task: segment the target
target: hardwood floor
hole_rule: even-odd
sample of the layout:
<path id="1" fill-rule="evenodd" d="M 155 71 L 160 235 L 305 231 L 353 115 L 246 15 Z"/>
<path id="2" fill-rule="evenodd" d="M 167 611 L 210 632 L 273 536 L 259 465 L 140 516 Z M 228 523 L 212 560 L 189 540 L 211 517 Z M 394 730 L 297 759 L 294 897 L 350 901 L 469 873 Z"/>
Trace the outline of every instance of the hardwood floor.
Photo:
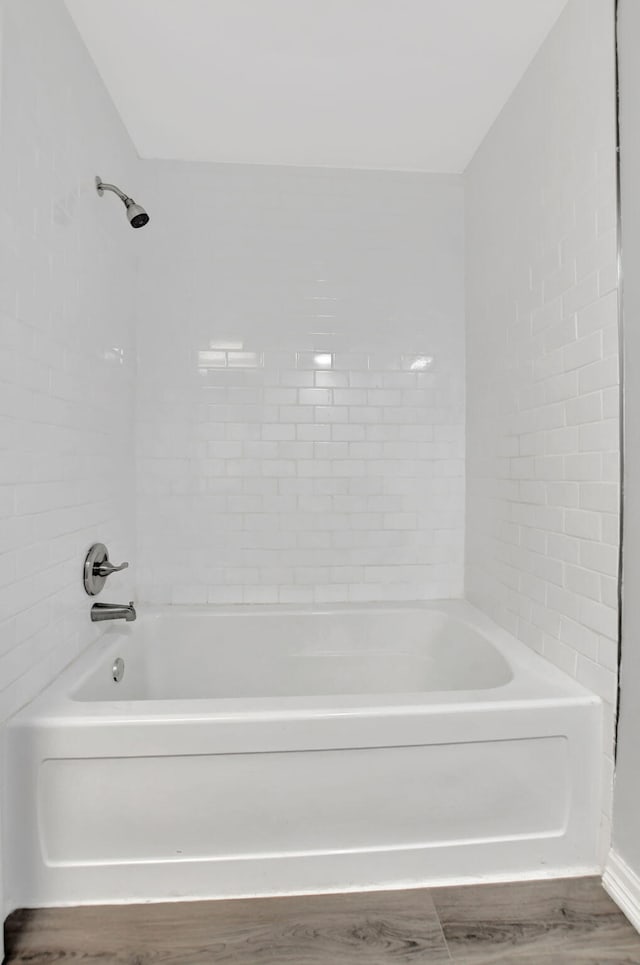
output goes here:
<path id="1" fill-rule="evenodd" d="M 234 965 L 394 965 L 401 963 L 450 963 L 473 965 L 640 965 L 640 937 L 601 888 L 599 879 L 591 878 L 529 883 L 289 898 L 16 911 L 6 922 L 6 963 L 98 963 L 102 965 L 200 965 L 213 962 Z"/>
<path id="2" fill-rule="evenodd" d="M 490 963 L 517 963 L 521 965 L 551 965 L 555 963 L 580 963 L 584 965 L 604 965 L 610 963 L 640 964 L 640 937 L 602 888 L 598 878 L 584 878 L 466 888 L 436 889 L 431 892 L 452 961 L 469 965 L 484 965 Z"/>

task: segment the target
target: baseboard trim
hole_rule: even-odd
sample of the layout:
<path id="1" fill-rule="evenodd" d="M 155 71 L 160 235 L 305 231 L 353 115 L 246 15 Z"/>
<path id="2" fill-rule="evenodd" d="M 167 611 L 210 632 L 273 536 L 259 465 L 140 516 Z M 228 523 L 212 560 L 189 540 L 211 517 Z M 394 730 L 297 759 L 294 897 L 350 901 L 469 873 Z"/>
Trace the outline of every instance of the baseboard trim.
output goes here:
<path id="1" fill-rule="evenodd" d="M 633 926 L 640 932 L 640 878 L 615 851 L 610 851 L 603 876 L 603 887 L 623 912 Z"/>

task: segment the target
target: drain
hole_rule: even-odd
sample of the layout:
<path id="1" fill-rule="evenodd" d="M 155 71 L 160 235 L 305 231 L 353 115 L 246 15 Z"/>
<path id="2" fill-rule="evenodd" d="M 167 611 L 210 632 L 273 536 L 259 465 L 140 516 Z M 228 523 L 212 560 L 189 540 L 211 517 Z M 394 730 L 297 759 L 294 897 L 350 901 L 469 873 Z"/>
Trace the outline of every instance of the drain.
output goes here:
<path id="1" fill-rule="evenodd" d="M 122 658 L 118 657 L 114 662 L 112 669 L 112 676 L 113 680 L 117 683 L 121 681 L 124 675 L 125 667 L 124 661 Z"/>

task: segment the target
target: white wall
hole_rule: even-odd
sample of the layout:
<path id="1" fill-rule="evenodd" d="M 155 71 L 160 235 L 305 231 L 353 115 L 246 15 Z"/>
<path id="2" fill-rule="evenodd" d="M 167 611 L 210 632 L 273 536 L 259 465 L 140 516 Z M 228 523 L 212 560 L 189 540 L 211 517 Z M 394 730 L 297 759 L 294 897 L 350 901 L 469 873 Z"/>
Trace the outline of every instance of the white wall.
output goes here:
<path id="1" fill-rule="evenodd" d="M 133 553 L 133 443 L 130 414 L 133 407 L 133 240 L 120 205 L 112 198 L 98 199 L 92 181 L 95 174 L 130 185 L 135 156 L 124 130 L 64 7 L 60 0 L 8 0 L 4 6 L 0 148 L 0 722 L 47 684 L 99 632 L 89 621 L 90 602 L 81 585 L 82 560 L 94 540 L 107 541 L 115 558 Z M 110 584 L 110 597 L 128 600 L 130 581 L 122 577 Z"/>
<path id="2" fill-rule="evenodd" d="M 572 0 L 467 170 L 467 593 L 471 601 L 532 647 L 606 700 L 606 788 L 612 783 L 613 707 L 616 699 L 619 458 L 615 144 L 614 0 Z M 604 837 L 606 841 L 609 804 L 607 800 Z"/>
<path id="3" fill-rule="evenodd" d="M 145 200 L 153 217 L 148 229 L 152 244 L 143 261 L 139 312 L 138 467 L 140 595 L 146 601 L 182 603 L 310 602 L 411 599 L 456 596 L 462 593 L 464 492 L 463 193 L 459 177 L 161 162 L 145 162 Z M 434 363 L 421 372 L 419 359 L 429 357 Z"/>
<path id="4" fill-rule="evenodd" d="M 625 409 L 625 521 L 623 577 L 623 611 L 619 740 L 614 797 L 613 849 L 630 870 L 628 884 L 635 907 L 636 924 L 640 923 L 640 771 L 638 765 L 638 748 L 640 740 L 640 649 L 638 642 L 640 627 L 640 452 L 637 415 L 640 411 L 640 331 L 637 320 L 640 309 L 640 279 L 637 268 L 640 261 L 640 187 L 638 180 L 640 165 L 640 65 L 637 54 L 637 39 L 640 34 L 640 6 L 633 0 L 621 0 L 619 12 L 621 183 L 623 306 Z"/>

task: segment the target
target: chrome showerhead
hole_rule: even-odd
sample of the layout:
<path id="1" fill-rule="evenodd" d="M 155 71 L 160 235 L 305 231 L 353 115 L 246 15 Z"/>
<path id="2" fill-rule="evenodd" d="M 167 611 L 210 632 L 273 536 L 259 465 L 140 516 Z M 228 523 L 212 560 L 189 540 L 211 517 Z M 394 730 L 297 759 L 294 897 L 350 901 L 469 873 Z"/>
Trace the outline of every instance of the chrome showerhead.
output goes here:
<path id="1" fill-rule="evenodd" d="M 125 202 L 127 209 L 127 216 L 129 221 L 133 228 L 139 228 L 147 224 L 150 220 L 148 215 L 144 208 L 129 199 L 129 202 Z"/>
<path id="2" fill-rule="evenodd" d="M 110 191 L 116 194 L 122 201 L 126 207 L 128 220 L 133 228 L 138 228 L 142 227 L 148 223 L 150 219 L 145 209 L 121 191 L 117 186 L 103 182 L 98 175 L 95 179 L 97 193 L 101 197 L 105 191 Z"/>

